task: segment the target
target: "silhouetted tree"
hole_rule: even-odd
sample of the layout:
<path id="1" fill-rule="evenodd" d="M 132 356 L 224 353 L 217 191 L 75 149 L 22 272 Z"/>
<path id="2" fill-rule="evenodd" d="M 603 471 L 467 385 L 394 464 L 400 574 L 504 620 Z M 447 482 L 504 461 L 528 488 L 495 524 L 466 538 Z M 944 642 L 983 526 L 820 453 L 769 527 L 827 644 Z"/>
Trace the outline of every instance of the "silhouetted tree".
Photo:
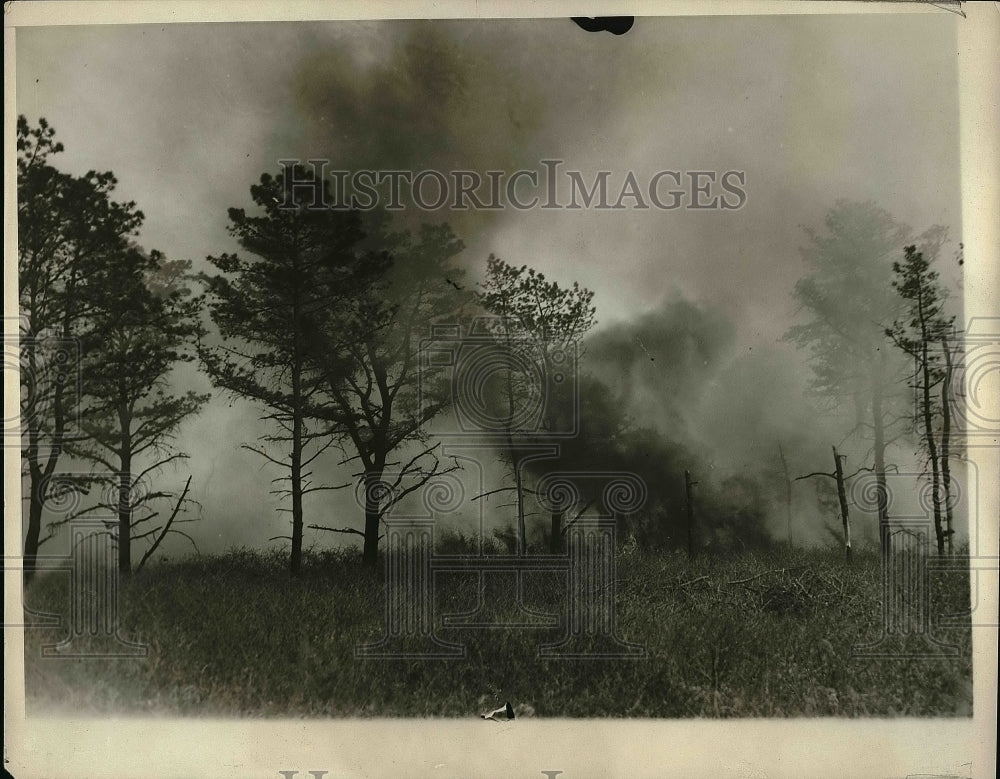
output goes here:
<path id="1" fill-rule="evenodd" d="M 944 238 L 942 232 L 925 236 L 922 252 L 914 245 L 905 247 L 905 261 L 892 263 L 896 279 L 891 283 L 907 305 L 906 319 L 896 321 L 885 332 L 897 346 L 915 361 L 911 384 L 917 392 L 917 407 L 923 447 L 927 457 L 931 481 L 933 514 L 938 552 L 944 554 L 947 540 L 954 531 L 950 528 L 945 529 L 942 522 L 941 459 L 936 436 L 936 420 L 947 404 L 935 391 L 949 376 L 947 339 L 953 328 L 955 318 L 944 313 L 946 292 L 939 282 L 939 274 L 930 266 Z M 945 345 L 944 354 L 939 348 L 943 341 Z"/>
<path id="2" fill-rule="evenodd" d="M 941 336 L 940 343 L 944 360 L 943 377 L 941 388 L 941 455 L 942 485 L 944 489 L 944 501 L 945 523 L 948 553 L 952 555 L 954 538 L 952 484 L 950 461 L 953 449 L 951 414 L 951 404 L 953 400 L 953 383 L 955 378 L 956 360 L 962 353 L 962 343 L 954 326 L 949 334 Z"/>
<path id="3" fill-rule="evenodd" d="M 329 370 L 340 376 L 335 354 L 316 353 L 314 320 L 325 317 L 325 311 L 353 304 L 351 295 L 360 294 L 372 276 L 381 270 L 373 263 L 358 262 L 356 246 L 363 234 L 358 213 L 313 206 L 331 201 L 328 181 L 312 182 L 328 191 L 321 197 L 304 184 L 313 174 L 301 166 L 293 168 L 287 186 L 284 175 L 263 174 L 250 191 L 260 215 L 250 215 L 242 208 L 229 209 L 230 231 L 246 252 L 207 258 L 221 273 L 202 276 L 211 316 L 221 336 L 221 342 L 203 344 L 199 354 L 214 384 L 237 396 L 260 403 L 264 408 L 263 419 L 271 423 L 277 431 L 262 438 L 260 445 L 243 445 L 289 473 L 275 482 L 288 481 L 288 488 L 275 488 L 275 495 L 290 498 L 292 519 L 290 569 L 294 574 L 300 570 L 303 533 L 303 497 L 313 491 L 336 488 L 310 482 L 308 466 L 338 438 L 322 409 L 330 400 L 323 394 Z M 273 444 L 289 444 L 289 453 L 276 456 L 267 450 Z M 322 373 L 312 367 L 317 357 L 325 362 Z"/>
<path id="4" fill-rule="evenodd" d="M 23 115 L 17 120 L 18 259 L 19 325 L 21 368 L 22 457 L 28 478 L 28 518 L 24 548 L 25 581 L 30 581 L 36 565 L 46 492 L 67 443 L 81 438 L 73 423 L 80 413 L 80 403 L 87 390 L 82 381 L 79 362 L 94 334 L 86 331 L 93 302 L 88 295 L 94 288 L 85 284 L 107 260 L 123 250 L 144 219 L 133 202 L 118 203 L 111 198 L 117 182 L 112 173 L 91 171 L 77 178 L 54 169 L 50 158 L 64 149 L 54 138 L 54 130 L 42 118 L 33 129 Z"/>
<path id="5" fill-rule="evenodd" d="M 426 425 L 452 403 L 445 367 L 424 358 L 433 325 L 457 322 L 467 299 L 460 283 L 464 273 L 451 262 L 464 246 L 447 225 L 422 225 L 416 240 L 408 233 L 390 234 L 381 229 L 365 240 L 370 250 L 355 261 L 371 272 L 367 282 L 342 300 L 342 304 L 312 311 L 309 316 L 311 339 L 308 346 L 309 365 L 324 378 L 323 388 L 332 401 L 322 412 L 337 430 L 346 453 L 344 463 L 358 463 L 361 469 L 355 474 L 364 490 L 364 529 L 326 527 L 322 529 L 363 536 L 363 561 L 370 566 L 377 563 L 381 521 L 396 503 L 437 476 L 459 466 L 442 466 L 437 454 L 439 445 L 430 443 Z"/>
<path id="6" fill-rule="evenodd" d="M 184 393 L 172 392 L 170 382 L 175 365 L 194 359 L 195 342 L 201 331 L 198 305 L 182 282 L 190 264 L 185 261 L 168 262 L 159 251 L 147 253 L 133 245 L 107 257 L 85 281 L 89 301 L 88 330 L 94 334 L 83 357 L 81 374 L 88 393 L 80 413 L 82 440 L 68 443 L 68 452 L 100 465 L 115 475 L 113 487 L 118 500 L 106 505 L 118 514 L 118 571 L 127 578 L 132 572 L 131 542 L 149 538 L 156 546 L 167 532 L 182 533 L 171 523 L 150 529 L 139 528 L 159 515 L 149 508 L 151 501 L 172 496 L 168 492 L 144 489 L 146 477 L 169 463 L 188 457 L 185 453 L 173 451 L 170 441 L 183 421 L 200 409 L 210 396 L 191 391 Z M 149 513 L 139 514 L 144 506 Z"/>

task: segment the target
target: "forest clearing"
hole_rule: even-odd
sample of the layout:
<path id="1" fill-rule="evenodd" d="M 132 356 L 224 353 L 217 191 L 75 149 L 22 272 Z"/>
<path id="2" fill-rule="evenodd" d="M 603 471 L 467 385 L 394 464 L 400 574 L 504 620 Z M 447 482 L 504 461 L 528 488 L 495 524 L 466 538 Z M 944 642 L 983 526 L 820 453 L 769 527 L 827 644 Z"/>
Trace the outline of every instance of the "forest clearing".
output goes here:
<path id="1" fill-rule="evenodd" d="M 149 645 L 145 659 L 49 659 L 41 657 L 40 645 L 62 640 L 66 628 L 27 630 L 26 667 L 29 712 L 242 717 L 472 717 L 507 699 L 537 717 L 813 717 L 972 716 L 971 631 L 967 614 L 957 627 L 940 628 L 941 616 L 969 611 L 968 572 L 931 573 L 932 631 L 891 639 L 882 649 L 902 652 L 896 659 L 852 658 L 852 649 L 883 637 L 879 555 L 860 552 L 848 568 L 838 552 L 823 550 L 701 557 L 689 562 L 683 554 L 650 555 L 627 549 L 618 556 L 617 634 L 645 649 L 646 658 L 539 658 L 538 645 L 557 641 L 563 628 L 504 629 L 515 615 L 512 580 L 490 607 L 497 628 L 461 629 L 438 625 L 437 636 L 466 645 L 465 658 L 419 660 L 355 658 L 355 646 L 377 639 L 384 630 L 385 582 L 354 555 L 307 554 L 301 578 L 290 577 L 281 557 L 242 550 L 221 556 L 152 565 L 121 592 L 120 636 Z M 442 575 L 436 594 L 437 617 L 474 608 L 477 595 L 473 573 Z M 557 615 L 565 607 L 557 573 L 526 574 L 526 603 Z M 67 587 L 52 576 L 40 579 L 27 598 L 35 611 L 64 612 Z M 930 638 L 955 646 L 955 657 L 931 659 L 907 656 L 907 648 L 926 653 Z"/>

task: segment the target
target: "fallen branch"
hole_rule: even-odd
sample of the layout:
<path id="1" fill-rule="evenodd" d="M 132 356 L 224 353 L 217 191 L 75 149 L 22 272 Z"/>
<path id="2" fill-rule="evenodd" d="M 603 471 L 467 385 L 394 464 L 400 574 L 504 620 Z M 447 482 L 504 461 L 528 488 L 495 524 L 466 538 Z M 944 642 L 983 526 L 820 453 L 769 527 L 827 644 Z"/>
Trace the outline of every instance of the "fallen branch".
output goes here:
<path id="1" fill-rule="evenodd" d="M 748 578 L 739 580 L 727 581 L 726 585 L 744 584 L 774 573 L 786 573 L 808 567 L 807 565 L 800 565 L 787 568 L 772 569 Z"/>
<path id="2" fill-rule="evenodd" d="M 517 490 L 517 486 L 511 486 L 507 487 L 501 487 L 475 496 L 470 499 L 470 503 L 480 499 L 497 493 Z"/>
<path id="3" fill-rule="evenodd" d="M 590 508 L 594 501 L 590 500 L 579 510 L 573 520 L 565 524 L 561 530 L 561 534 L 565 535 L 570 527 L 577 523 L 580 519 L 585 511 L 586 511 Z"/>
<path id="4" fill-rule="evenodd" d="M 684 588 L 690 585 L 698 582 L 704 580 L 708 579 L 708 575 L 703 575 L 684 583 L 677 584 L 672 588 L 675 590 Z"/>
<path id="5" fill-rule="evenodd" d="M 317 525 L 308 525 L 308 529 L 322 530 L 332 532 L 346 534 L 355 534 L 364 538 L 365 535 L 363 531 L 351 528 L 335 528 Z"/>
<path id="6" fill-rule="evenodd" d="M 834 473 L 820 472 L 815 472 L 796 477 L 795 480 L 801 480 L 810 478 L 816 476 L 825 476 L 831 478 L 836 478 L 836 475 Z"/>

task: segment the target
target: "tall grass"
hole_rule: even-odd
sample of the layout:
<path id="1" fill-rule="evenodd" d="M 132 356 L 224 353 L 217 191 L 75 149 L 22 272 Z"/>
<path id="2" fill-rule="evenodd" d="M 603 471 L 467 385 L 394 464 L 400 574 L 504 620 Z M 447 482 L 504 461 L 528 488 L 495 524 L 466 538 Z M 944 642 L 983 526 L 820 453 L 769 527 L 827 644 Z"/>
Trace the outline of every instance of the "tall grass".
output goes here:
<path id="1" fill-rule="evenodd" d="M 643 659 L 564 659 L 539 657 L 538 645 L 557 642 L 563 631 L 550 627 L 470 629 L 443 626 L 442 615 L 475 609 L 479 594 L 474 573 L 440 573 L 436 580 L 436 617 L 440 639 L 466 645 L 465 658 L 432 660 L 357 659 L 354 647 L 382 636 L 385 598 L 382 572 L 364 569 L 354 553 L 324 553 L 307 556 L 301 576 L 289 576 L 284 556 L 244 550 L 150 566 L 121 590 L 120 635 L 149 645 L 148 658 L 85 660 L 41 657 L 41 645 L 60 641 L 66 629 L 34 628 L 26 632 L 26 689 L 29 713 L 45 710 L 256 717 L 470 716 L 509 699 L 524 713 L 547 717 L 620 717 L 971 716 L 971 628 L 934 626 L 933 635 L 958 647 L 958 656 L 944 659 L 875 659 L 852 657 L 852 647 L 876 640 L 882 633 L 881 573 L 876 555 L 858 554 L 849 568 L 832 552 L 802 551 L 695 558 L 627 550 L 618 556 L 617 634 L 647 651 Z M 561 613 L 565 598 L 564 573 L 540 572 L 525 575 L 525 603 L 538 612 Z M 933 613 L 968 611 L 968 574 L 935 573 L 930 584 Z M 50 576 L 39 579 L 25 596 L 33 610 L 67 614 L 66 578 Z M 517 614 L 510 582 L 499 574 L 487 612 L 495 623 L 511 622 Z M 924 635 L 909 635 L 892 645 L 901 650 L 922 648 Z M 454 537 L 445 543 L 452 554 L 468 546 Z"/>

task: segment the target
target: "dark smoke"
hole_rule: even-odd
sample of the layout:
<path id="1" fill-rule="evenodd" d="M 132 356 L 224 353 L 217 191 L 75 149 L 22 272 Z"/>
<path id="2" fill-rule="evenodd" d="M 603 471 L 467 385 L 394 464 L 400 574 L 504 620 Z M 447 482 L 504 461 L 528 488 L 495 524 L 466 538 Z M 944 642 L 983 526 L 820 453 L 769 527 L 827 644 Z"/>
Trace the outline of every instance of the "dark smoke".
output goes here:
<path id="1" fill-rule="evenodd" d="M 745 208 L 728 214 L 547 212 L 403 212 L 401 221 L 448 221 L 469 247 L 462 259 L 473 281 L 492 251 L 515 264 L 526 263 L 565 284 L 575 279 L 597 292 L 598 318 L 623 320 L 595 332 L 583 364 L 632 417 L 634 468 L 663 490 L 663 512 L 683 513 L 683 469 L 693 470 L 706 509 L 710 491 L 763 508 L 774 536 L 783 534 L 782 478 L 776 471 L 780 443 L 793 475 L 830 467 L 830 444 L 840 443 L 855 421 L 819 415 L 805 392 L 809 377 L 801 355 L 778 340 L 793 320 L 792 286 L 804 271 L 796 252 L 804 225 L 817 227 L 836 198 L 875 199 L 908 224 L 959 224 L 955 19 L 869 17 L 647 18 L 623 36 L 585 32 L 568 19 L 34 27 L 17 30 L 17 111 L 49 119 L 66 145 L 66 171 L 113 170 L 120 179 L 122 199 L 135 199 L 148 217 L 141 243 L 200 265 L 206 255 L 234 248 L 225 231 L 227 207 L 248 207 L 248 187 L 282 158 L 328 157 L 337 168 L 537 169 L 541 158 L 560 157 L 581 171 L 679 169 L 746 170 L 750 197 Z M 177 438 L 191 459 L 161 477 L 164 488 L 180 488 L 189 472 L 206 521 L 190 527 L 204 552 L 239 543 L 262 546 L 287 530 L 287 519 L 268 492 L 275 470 L 238 446 L 263 434 L 258 409 L 218 396 Z M 309 522 L 343 525 L 357 522 L 358 508 L 349 492 L 317 494 L 309 505 Z M 795 530 L 800 538 L 827 541 L 812 481 L 795 484 Z M 207 391 L 207 382 L 192 369 L 177 376 L 178 385 Z M 338 483 L 343 475 L 336 458 L 317 464 L 317 473 Z M 867 441 L 847 447 L 850 468 L 866 463 Z M 669 283 L 684 291 L 647 314 Z M 485 457 L 490 487 L 504 469 Z M 335 542 L 328 536 L 312 538 L 320 547 Z"/>
<path id="2" fill-rule="evenodd" d="M 627 406 L 640 416 L 643 422 L 676 440 L 690 443 L 693 435 L 689 411 L 731 350 L 734 338 L 734 327 L 721 312 L 697 305 L 678 297 L 663 304 L 657 310 L 641 315 L 634 320 L 614 325 L 599 332 L 587 341 L 586 365 L 619 394 Z"/>
<path id="3" fill-rule="evenodd" d="M 600 331 L 587 341 L 585 366 L 620 398 L 635 427 L 622 459 L 646 480 L 654 497 L 650 522 L 661 525 L 659 531 L 644 530 L 649 540 L 677 544 L 685 521 L 684 470 L 690 470 L 697 484 L 695 502 L 704 545 L 766 545 L 769 536 L 786 537 L 785 476 L 780 464 L 779 445 L 788 462 L 791 478 L 811 470 L 807 464 L 820 461 L 829 445 L 831 420 L 817 420 L 816 406 L 804 393 L 806 379 L 795 351 L 767 345 L 737 350 L 734 324 L 721 309 L 674 296 L 657 309 Z M 793 485 L 798 501 L 793 517 L 795 535 L 802 541 L 821 537 L 822 523 L 813 523 L 815 500 L 808 487 Z"/>

